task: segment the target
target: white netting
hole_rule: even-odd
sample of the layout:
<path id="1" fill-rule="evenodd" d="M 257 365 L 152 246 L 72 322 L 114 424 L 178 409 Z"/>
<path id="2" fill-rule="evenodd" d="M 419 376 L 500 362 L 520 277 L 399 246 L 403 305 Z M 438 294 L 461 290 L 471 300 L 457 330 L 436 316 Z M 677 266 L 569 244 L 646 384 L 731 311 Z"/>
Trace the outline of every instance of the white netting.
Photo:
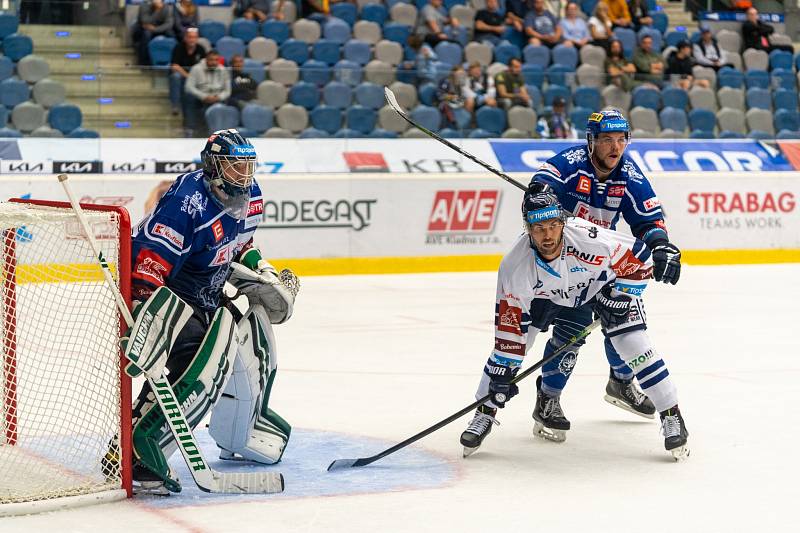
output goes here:
<path id="1" fill-rule="evenodd" d="M 106 285 L 88 242 L 81 234 L 77 219 L 71 209 L 48 208 L 2 202 L 0 212 L 0 362 L 0 514 L 4 504 L 86 494 L 121 488 L 120 464 L 103 467 L 103 458 L 120 432 L 119 319 L 112 292 Z M 113 212 L 85 211 L 105 257 L 115 273 L 119 255 L 119 215 Z"/>

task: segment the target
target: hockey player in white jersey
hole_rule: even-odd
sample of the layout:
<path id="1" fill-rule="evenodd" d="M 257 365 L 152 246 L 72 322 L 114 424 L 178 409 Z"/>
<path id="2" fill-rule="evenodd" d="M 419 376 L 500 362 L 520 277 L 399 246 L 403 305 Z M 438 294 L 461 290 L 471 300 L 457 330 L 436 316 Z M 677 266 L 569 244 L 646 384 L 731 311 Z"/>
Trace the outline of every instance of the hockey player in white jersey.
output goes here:
<path id="1" fill-rule="evenodd" d="M 512 381 L 539 332 L 546 330 L 560 313 L 592 302 L 605 334 L 636 377 L 660 414 L 665 447 L 676 459 L 688 456 L 687 431 L 678 403 L 677 392 L 665 363 L 651 343 L 646 332 L 646 317 L 640 297 L 653 271 L 651 252 L 641 240 L 568 216 L 548 185 L 539 184 L 528 189 L 523 202 L 523 215 L 526 229 L 503 259 L 498 274 L 495 314 L 495 346 L 485 365 L 476 397 L 491 396 L 490 401 L 479 407 L 461 439 L 465 457 L 477 450 L 496 422 L 496 411 L 519 391 Z M 548 417 L 561 417 L 558 398 L 542 395 L 540 376 L 537 381 L 537 411 Z"/>

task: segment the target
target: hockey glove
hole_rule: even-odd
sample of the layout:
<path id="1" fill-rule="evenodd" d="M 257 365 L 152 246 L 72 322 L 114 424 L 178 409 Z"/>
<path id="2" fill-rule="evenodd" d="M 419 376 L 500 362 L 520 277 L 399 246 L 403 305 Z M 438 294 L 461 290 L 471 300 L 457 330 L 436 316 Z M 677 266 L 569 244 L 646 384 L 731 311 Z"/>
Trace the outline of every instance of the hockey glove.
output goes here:
<path id="1" fill-rule="evenodd" d="M 266 260 L 259 260 L 258 270 L 254 271 L 238 263 L 233 263 L 229 282 L 234 285 L 239 292 L 247 297 L 250 304 L 260 304 L 265 308 L 271 324 L 279 324 L 285 322 L 291 317 L 295 298 L 300 288 L 300 282 L 296 275 L 289 269 L 283 269 L 279 274 Z"/>
<path id="2" fill-rule="evenodd" d="M 624 324 L 627 320 L 632 300 L 630 296 L 620 293 L 616 294 L 612 294 L 612 285 L 610 284 L 604 286 L 596 296 L 596 302 L 594 306 L 594 311 L 599 318 L 604 329 L 608 330 Z"/>
<path id="3" fill-rule="evenodd" d="M 667 241 L 657 244 L 652 248 L 652 252 L 654 267 L 654 280 L 675 285 L 678 281 L 680 276 L 681 266 L 681 252 L 675 245 Z"/>
<path id="4" fill-rule="evenodd" d="M 489 393 L 491 396 L 490 401 L 498 408 L 505 408 L 505 403 L 518 394 L 519 390 L 516 384 L 511 383 L 511 381 L 518 371 L 518 368 L 511 369 L 510 367 L 498 364 L 490 360 L 486 363 L 485 372 L 490 376 Z"/>

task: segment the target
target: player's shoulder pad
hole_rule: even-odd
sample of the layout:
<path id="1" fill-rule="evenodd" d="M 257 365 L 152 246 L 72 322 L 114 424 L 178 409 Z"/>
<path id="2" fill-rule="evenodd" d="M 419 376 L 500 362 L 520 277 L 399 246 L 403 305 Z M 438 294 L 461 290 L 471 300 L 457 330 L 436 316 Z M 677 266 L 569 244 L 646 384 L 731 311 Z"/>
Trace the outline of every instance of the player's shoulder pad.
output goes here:
<path id="1" fill-rule="evenodd" d="M 576 145 L 562 151 L 541 164 L 535 175 L 539 176 L 548 182 L 565 182 L 568 177 L 574 175 L 576 171 L 582 168 L 589 163 L 589 158 L 585 145 Z"/>
<path id="2" fill-rule="evenodd" d="M 625 177 L 628 183 L 639 184 L 646 183 L 647 179 L 641 169 L 631 157 L 627 154 L 623 154 L 620 169 L 620 174 Z"/>

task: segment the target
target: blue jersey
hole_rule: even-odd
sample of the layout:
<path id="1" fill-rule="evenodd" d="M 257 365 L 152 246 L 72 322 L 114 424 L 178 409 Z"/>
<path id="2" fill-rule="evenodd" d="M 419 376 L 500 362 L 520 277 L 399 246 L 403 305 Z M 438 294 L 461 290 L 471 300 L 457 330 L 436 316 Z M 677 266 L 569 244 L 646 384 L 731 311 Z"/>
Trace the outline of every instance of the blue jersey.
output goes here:
<path id="1" fill-rule="evenodd" d="M 660 203 L 649 182 L 635 162 L 628 156 L 623 154 L 621 161 L 604 182 L 597 179 L 585 144 L 566 149 L 546 161 L 533 176 L 531 182 L 535 181 L 551 185 L 563 208 L 577 217 L 582 218 L 604 228 L 615 229 L 621 216 L 629 226 L 634 236 L 644 241 L 650 246 L 659 241 L 668 240 L 666 228 Z"/>
<path id="2" fill-rule="evenodd" d="M 159 286 L 165 285 L 187 302 L 209 311 L 216 309 L 232 261 L 252 245 L 252 237 L 262 217 L 263 203 L 260 189 L 254 179 L 251 187 L 249 208 L 245 220 L 238 220 L 227 213 L 205 186 L 202 170 L 180 175 L 154 208 L 133 230 L 132 255 L 133 260 L 132 281 L 134 299 L 144 300 Z"/>

